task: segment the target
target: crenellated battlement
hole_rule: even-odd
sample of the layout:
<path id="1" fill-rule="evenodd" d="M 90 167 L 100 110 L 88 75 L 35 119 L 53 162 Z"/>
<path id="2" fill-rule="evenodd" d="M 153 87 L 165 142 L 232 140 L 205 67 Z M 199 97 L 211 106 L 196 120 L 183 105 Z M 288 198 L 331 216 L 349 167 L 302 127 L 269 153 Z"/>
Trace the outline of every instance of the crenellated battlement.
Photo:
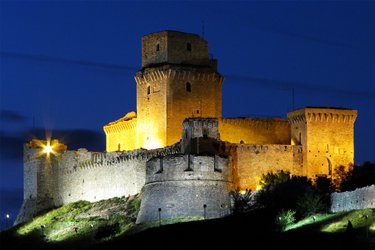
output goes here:
<path id="1" fill-rule="evenodd" d="M 179 217 L 183 217 L 200 216 L 204 218 L 215 218 L 222 217 L 231 213 L 231 202 L 229 192 L 232 186 L 231 159 L 218 156 L 189 155 L 177 154 L 164 157 L 154 158 L 147 162 L 146 173 L 146 180 L 140 212 L 137 217 L 137 223 L 141 223 L 147 221 L 155 221 L 159 219 L 165 219 Z"/>
<path id="2" fill-rule="evenodd" d="M 157 149 L 150 150 L 142 149 L 138 149 L 129 151 L 115 152 L 103 152 L 105 153 L 97 152 L 90 152 L 86 150 L 82 149 L 77 151 L 73 151 L 76 155 L 75 159 L 79 168 L 84 169 L 112 166 L 123 163 L 131 161 L 145 161 L 154 157 L 164 156 L 171 154 L 176 154 L 181 152 L 181 147 L 179 143 L 168 147 Z M 71 153 L 65 152 L 62 156 L 64 159 L 64 156 L 71 157 Z M 76 168 L 73 170 L 77 170 Z"/>
<path id="3" fill-rule="evenodd" d="M 153 158 L 147 162 L 146 173 L 146 184 L 155 182 L 196 180 L 197 181 L 218 181 L 231 182 L 231 170 L 228 158 L 217 156 L 218 155 L 212 156 L 188 155 L 184 154 L 174 154 L 161 157 Z"/>
<path id="4" fill-rule="evenodd" d="M 134 116 L 130 119 L 125 119 L 128 114 L 125 117 L 118 120 L 114 122 L 112 122 L 103 127 L 104 130 L 106 134 L 113 133 L 120 133 L 126 130 L 135 130 L 137 125 L 137 120 L 136 115 Z M 134 113 L 136 112 L 132 112 L 130 113 Z"/>
<path id="5" fill-rule="evenodd" d="M 255 153 L 266 153 L 270 151 L 286 152 L 288 153 L 293 152 L 295 146 L 293 145 L 270 144 L 269 144 L 236 144 L 238 152 L 239 151 L 247 151 Z"/>
<path id="6" fill-rule="evenodd" d="M 311 122 L 324 122 L 341 123 L 345 123 L 352 124 L 355 122 L 357 115 L 357 110 L 338 108 L 310 108 L 308 107 L 303 109 L 293 111 L 288 113 L 288 119 L 292 124 L 296 123 Z"/>
<path id="7" fill-rule="evenodd" d="M 207 71 L 197 70 L 196 68 L 192 68 L 184 66 L 182 71 L 179 66 L 172 66 L 168 65 L 161 68 L 155 68 L 145 69 L 144 71 L 140 71 L 136 74 L 135 79 L 138 85 L 143 85 L 151 83 L 149 82 L 154 82 L 161 81 L 167 79 L 172 80 L 195 81 L 217 82 L 221 85 L 224 79 L 218 72 L 212 71 Z"/>
<path id="8" fill-rule="evenodd" d="M 236 125 L 243 125 L 257 127 L 263 127 L 265 128 L 274 127 L 275 125 L 289 127 L 288 122 L 286 119 L 278 118 L 223 118 L 219 121 L 224 124 L 223 125 L 227 124 Z"/>

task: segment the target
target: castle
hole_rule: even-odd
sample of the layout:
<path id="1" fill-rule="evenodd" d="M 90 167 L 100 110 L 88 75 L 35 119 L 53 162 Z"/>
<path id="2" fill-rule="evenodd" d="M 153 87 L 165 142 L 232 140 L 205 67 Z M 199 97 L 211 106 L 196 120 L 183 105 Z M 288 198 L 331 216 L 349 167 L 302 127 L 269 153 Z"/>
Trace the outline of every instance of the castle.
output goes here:
<path id="1" fill-rule="evenodd" d="M 348 166 L 354 163 L 354 125 L 357 115 L 356 110 L 342 108 L 308 107 L 288 112 L 288 119 L 274 118 L 222 118 L 222 86 L 224 78 L 217 72 L 217 61 L 209 57 L 207 41 L 197 35 L 173 31 L 163 31 L 144 36 L 142 40 L 142 68 L 136 73 L 137 95 L 137 112 L 130 112 L 123 117 L 104 126 L 106 137 L 106 153 L 88 152 L 85 148 L 72 151 L 55 139 L 46 151 L 47 141 L 34 140 L 24 145 L 24 202 L 15 224 L 25 221 L 42 211 L 71 202 L 81 200 L 96 201 L 113 197 L 133 195 L 142 192 L 142 201 L 137 223 L 180 217 L 195 217 L 216 218 L 231 213 L 229 192 L 233 190 L 256 190 L 262 174 L 281 170 L 313 179 L 320 175 L 335 178 L 334 171 L 337 166 Z"/>

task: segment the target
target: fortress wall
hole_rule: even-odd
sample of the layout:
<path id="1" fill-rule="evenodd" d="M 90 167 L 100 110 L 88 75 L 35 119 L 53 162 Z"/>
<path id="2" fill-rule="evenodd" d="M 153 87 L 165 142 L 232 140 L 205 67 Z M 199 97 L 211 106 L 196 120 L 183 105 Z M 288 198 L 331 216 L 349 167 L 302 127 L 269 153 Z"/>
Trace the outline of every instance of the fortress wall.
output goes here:
<path id="1" fill-rule="evenodd" d="M 27 152 L 24 148 L 24 176 L 23 174 L 24 182 L 24 199 L 27 199 L 36 198 L 37 194 L 37 179 L 38 167 L 40 164 L 41 159 L 36 158 L 37 152 L 40 150 L 34 149 L 29 149 Z"/>
<path id="2" fill-rule="evenodd" d="M 235 183 L 240 190 L 250 189 L 254 191 L 257 187 L 259 179 L 263 174 L 270 172 L 276 172 L 280 170 L 287 171 L 293 174 L 294 170 L 294 146 L 288 145 L 249 145 L 237 144 L 236 152 L 237 156 L 236 162 L 238 179 L 239 183 Z M 299 153 L 296 157 L 301 157 Z"/>
<path id="3" fill-rule="evenodd" d="M 109 152 L 115 151 L 132 150 L 136 149 L 136 140 L 137 118 L 133 118 L 133 119 L 125 121 L 121 121 L 115 124 L 105 126 L 104 128 L 106 135 L 106 151 Z"/>
<path id="4" fill-rule="evenodd" d="M 370 208 L 375 209 L 375 185 L 367 186 L 368 187 L 359 188 L 353 191 L 348 192 L 336 193 L 331 193 L 331 212 L 350 211 L 350 210 Z"/>
<path id="5" fill-rule="evenodd" d="M 291 139 L 290 131 L 290 127 L 288 121 L 284 119 L 278 118 L 224 118 L 219 120 L 219 128 L 220 136 L 221 140 L 226 141 L 233 143 L 240 143 L 241 141 L 246 144 L 277 144 L 290 145 Z"/>
<path id="6" fill-rule="evenodd" d="M 145 182 L 146 169 L 146 161 L 153 157 L 179 151 L 179 145 L 175 145 L 174 147 L 170 147 L 159 150 L 151 150 L 147 151 L 142 149 L 130 151 L 118 152 L 100 153 L 90 152 L 84 149 L 76 151 L 66 151 L 59 157 L 57 171 L 54 172 L 57 185 L 54 186 L 58 187 L 54 196 L 56 206 L 80 200 L 95 201 L 116 197 L 132 195 L 139 193 Z"/>
<path id="7" fill-rule="evenodd" d="M 103 199 L 132 195 L 140 192 L 145 182 L 146 169 L 145 171 L 146 162 L 149 158 L 180 152 L 180 145 L 177 144 L 167 148 L 152 150 L 148 150 L 141 149 L 130 151 L 103 153 L 90 152 L 85 149 L 80 149 L 77 151 L 65 151 L 56 154 L 52 154 L 48 157 L 44 154 L 40 154 L 42 148 L 32 148 L 24 147 L 24 201 L 15 224 L 19 224 L 32 218 L 41 211 L 72 202 L 81 200 L 96 201 Z"/>
<path id="8" fill-rule="evenodd" d="M 300 145 L 294 145 L 293 148 L 293 170 L 291 173 L 294 175 L 300 176 L 304 176 L 305 175 L 305 171 L 303 163 L 303 147 Z"/>
<path id="9" fill-rule="evenodd" d="M 139 158 L 141 159 L 123 160 L 117 160 L 100 163 L 89 164 L 85 163 L 78 164 L 72 169 L 66 169 L 59 171 L 58 178 L 59 188 L 54 196 L 57 200 L 56 205 L 60 205 L 80 200 L 95 201 L 117 197 L 132 195 L 140 192 L 140 187 L 143 186 L 145 180 L 145 176 L 138 175 L 137 172 L 141 172 L 145 173 L 145 167 L 146 159 Z"/>
<path id="10" fill-rule="evenodd" d="M 137 223 L 159 220 L 159 211 L 161 220 L 182 217 L 218 218 L 226 215 L 230 213 L 230 198 L 229 193 L 231 182 L 231 167 L 229 163 L 229 159 L 216 156 L 172 155 L 161 158 L 155 158 L 147 162 L 146 183 L 144 189 L 140 212 L 137 218 Z"/>

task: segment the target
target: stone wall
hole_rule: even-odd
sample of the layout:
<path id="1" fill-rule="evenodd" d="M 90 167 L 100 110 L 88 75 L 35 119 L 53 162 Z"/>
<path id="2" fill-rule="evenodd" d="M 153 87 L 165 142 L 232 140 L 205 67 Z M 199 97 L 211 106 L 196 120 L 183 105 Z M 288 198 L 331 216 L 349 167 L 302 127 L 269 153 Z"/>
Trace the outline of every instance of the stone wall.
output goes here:
<path id="1" fill-rule="evenodd" d="M 142 157 L 136 154 L 131 155 L 124 152 L 94 153 L 81 150 L 77 152 L 68 151 L 62 154 L 57 167 L 55 184 L 57 188 L 55 195 L 54 193 L 55 207 L 80 200 L 95 201 L 117 197 L 132 195 L 139 193 L 145 181 L 145 164 L 147 159 L 147 155 Z"/>
<path id="2" fill-rule="evenodd" d="M 232 153 L 234 161 L 233 163 L 236 167 L 236 180 L 235 187 L 244 190 L 248 189 L 256 190 L 260 177 L 269 172 L 276 172 L 281 170 L 288 171 L 292 174 L 299 175 L 298 171 L 300 171 L 302 162 L 302 154 L 301 150 L 296 149 L 296 146 L 286 145 L 252 145 L 236 144 L 236 148 Z"/>
<path id="3" fill-rule="evenodd" d="M 153 157 L 162 156 L 180 152 L 180 144 L 174 146 L 156 150 L 147 150 L 141 149 L 130 151 L 101 153 L 89 152 L 85 149 L 81 149 L 77 151 L 64 151 L 60 153 L 52 154 L 48 157 L 40 154 L 41 148 L 29 148 L 25 146 L 24 151 L 24 202 L 18 217 L 15 223 L 20 223 L 29 219 L 44 210 L 81 200 L 95 201 L 117 197 L 132 195 L 139 193 L 145 183 L 146 165 L 147 160 Z"/>
<path id="4" fill-rule="evenodd" d="M 158 32 L 147 35 L 142 38 L 142 67 L 147 67 L 152 65 L 165 63 L 174 64 L 207 65 L 209 64 L 208 55 L 208 43 L 202 38 L 197 35 L 193 34 L 174 31 L 161 31 L 163 32 Z"/>
<path id="5" fill-rule="evenodd" d="M 349 211 L 358 209 L 375 208 L 375 185 L 367 186 L 368 187 L 359 188 L 353 191 L 348 192 L 336 193 L 331 193 L 331 212 Z"/>
<path id="6" fill-rule="evenodd" d="M 106 152 L 120 151 L 129 150 L 133 150 L 137 148 L 137 140 L 136 136 L 137 124 L 137 116 L 135 112 L 129 112 L 126 116 L 116 121 L 110 123 L 103 127 L 103 129 L 106 135 Z"/>
<path id="7" fill-rule="evenodd" d="M 159 211 L 161 220 L 182 217 L 188 217 L 215 218 L 222 217 L 230 213 L 230 200 L 229 191 L 231 188 L 231 167 L 227 158 L 216 156 L 199 156 L 178 154 L 164 157 L 151 159 L 147 164 L 146 179 L 141 206 L 140 213 L 138 214 L 137 223 L 159 220 Z"/>
<path id="8" fill-rule="evenodd" d="M 288 113 L 288 117 L 291 124 L 292 138 L 292 143 L 302 145 L 304 156 L 304 166 L 305 170 L 304 174 L 310 178 L 314 178 L 320 175 L 333 176 L 335 168 L 341 165 L 346 166 L 354 163 L 354 125 L 357 115 L 357 110 L 340 108 L 309 107 L 297 110 Z"/>
<path id="9" fill-rule="evenodd" d="M 233 143 L 240 143 L 241 141 L 246 144 L 278 144 L 289 145 L 291 137 L 290 136 L 290 127 L 288 122 L 286 119 L 276 118 L 224 118 L 219 120 L 219 129 L 221 140 L 226 141 Z"/>
<path id="10" fill-rule="evenodd" d="M 178 142 L 181 138 L 182 132 L 182 124 L 185 119 L 191 117 L 210 117 L 217 118 L 222 116 L 221 89 L 223 78 L 220 74 L 208 68 L 173 66 L 165 66 L 157 68 L 147 68 L 143 71 L 138 72 L 135 78 L 137 82 L 137 113 L 138 111 L 137 129 L 138 147 L 151 148 L 147 146 L 149 141 L 155 142 L 160 147 L 171 145 Z"/>
<path id="11" fill-rule="evenodd" d="M 167 145 L 166 131 L 167 123 L 167 92 L 168 76 L 166 71 L 154 69 L 145 69 L 147 70 L 138 72 L 135 78 L 137 83 L 137 112 L 138 118 L 137 125 L 137 147 L 150 149 L 163 147 Z"/>

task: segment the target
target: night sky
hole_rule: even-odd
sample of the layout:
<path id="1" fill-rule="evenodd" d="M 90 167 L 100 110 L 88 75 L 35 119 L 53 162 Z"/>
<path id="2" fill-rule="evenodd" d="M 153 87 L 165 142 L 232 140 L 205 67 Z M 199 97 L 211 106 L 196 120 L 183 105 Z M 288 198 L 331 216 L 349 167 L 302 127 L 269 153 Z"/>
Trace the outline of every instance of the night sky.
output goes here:
<path id="1" fill-rule="evenodd" d="M 223 117 L 286 117 L 286 113 L 294 108 L 309 106 L 345 107 L 359 110 L 355 129 L 355 162 L 360 165 L 365 161 L 375 162 L 375 69 L 375 1 L 284 1 L 272 2 L 194 1 L 180 2 L 70 1 L 39 2 L 35 1 L 0 1 L 0 227 L 5 228 L 5 213 L 10 213 L 12 222 L 21 206 L 23 186 L 22 144 L 34 136 L 44 139 L 46 133 L 51 133 L 53 138 L 62 139 L 71 150 L 84 147 L 94 151 L 105 151 L 105 138 L 102 126 L 136 109 L 136 89 L 134 75 L 141 66 L 141 39 L 143 35 L 164 30 L 175 30 L 199 34 L 209 42 L 210 54 L 219 61 L 219 71 L 225 78 L 223 89 Z"/>

